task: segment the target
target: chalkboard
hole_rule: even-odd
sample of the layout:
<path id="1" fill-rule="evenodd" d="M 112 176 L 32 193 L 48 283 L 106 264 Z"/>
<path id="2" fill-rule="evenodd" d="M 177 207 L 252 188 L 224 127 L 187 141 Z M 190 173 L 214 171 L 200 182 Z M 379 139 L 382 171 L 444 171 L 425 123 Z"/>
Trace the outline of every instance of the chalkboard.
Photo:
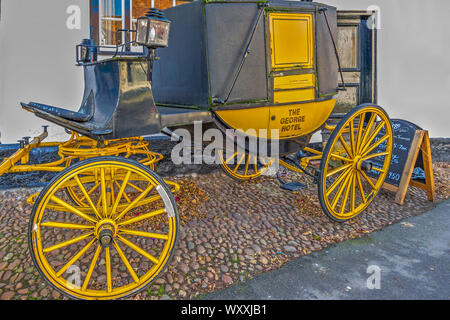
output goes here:
<path id="1" fill-rule="evenodd" d="M 395 186 L 399 186 L 408 156 L 412 142 L 414 138 L 416 130 L 422 130 L 420 127 L 408 121 L 399 119 L 391 119 L 391 123 L 394 135 L 392 159 L 388 173 L 385 182 Z M 423 183 L 425 182 L 425 174 L 422 154 L 419 152 L 411 179 Z M 383 157 L 379 157 L 371 161 L 374 168 L 375 167 L 381 169 L 383 165 Z M 386 151 L 386 140 L 376 148 L 372 153 L 378 153 Z M 372 169 L 372 170 L 368 172 L 368 175 L 376 179 L 380 173 Z M 384 128 L 375 139 L 375 141 L 379 140 L 385 135 Z"/>

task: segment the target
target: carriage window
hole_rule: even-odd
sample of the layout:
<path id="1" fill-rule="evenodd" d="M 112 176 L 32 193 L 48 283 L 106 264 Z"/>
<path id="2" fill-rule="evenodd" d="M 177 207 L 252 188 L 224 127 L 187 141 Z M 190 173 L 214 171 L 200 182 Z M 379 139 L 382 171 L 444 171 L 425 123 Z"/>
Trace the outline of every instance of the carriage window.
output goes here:
<path id="1" fill-rule="evenodd" d="M 100 0 L 100 45 L 114 45 L 122 42 L 122 36 L 119 32 L 117 40 L 116 38 L 116 30 L 123 28 L 125 28 L 125 17 L 123 14 L 123 8 L 122 4 L 123 0 Z"/>
<path id="2" fill-rule="evenodd" d="M 119 29 L 135 29 L 137 18 L 143 16 L 150 7 L 163 9 L 182 4 L 188 1 L 170 0 L 93 0 L 91 7 L 91 16 L 93 36 L 94 43 L 104 46 L 108 46 L 115 47 L 116 43 L 122 43 L 129 41 L 125 33 L 119 32 L 116 40 L 116 31 Z M 132 47 L 130 51 L 134 51 Z M 98 26 L 96 22 L 98 20 Z"/>

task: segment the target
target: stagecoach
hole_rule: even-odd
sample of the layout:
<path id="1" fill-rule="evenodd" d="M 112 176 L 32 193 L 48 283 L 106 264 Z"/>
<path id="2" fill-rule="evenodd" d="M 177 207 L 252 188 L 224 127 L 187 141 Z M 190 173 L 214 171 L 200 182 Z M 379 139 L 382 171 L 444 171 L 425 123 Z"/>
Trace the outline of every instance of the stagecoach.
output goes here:
<path id="1" fill-rule="evenodd" d="M 276 162 L 289 170 L 310 175 L 317 184 L 320 203 L 326 215 L 336 222 L 344 222 L 361 214 L 373 200 L 382 186 L 390 164 L 393 140 L 389 117 L 381 107 L 371 104 L 360 105 L 344 115 L 334 115 L 337 92 L 346 88 L 338 85 L 342 72 L 337 46 L 337 13 L 335 7 L 308 1 L 218 1 L 200 0 L 162 11 L 150 8 L 146 16 L 138 19 L 136 30 L 118 30 L 134 34 L 132 44 L 144 47 L 141 56 L 124 56 L 121 49 L 130 43 L 118 45 L 115 56 L 97 61 L 97 46 L 85 42 L 77 46 L 77 62 L 84 70 L 85 88 L 81 106 L 77 112 L 37 102 L 20 103 L 23 109 L 64 128 L 72 135 L 65 143 L 44 142 L 48 129 L 32 140 L 24 138 L 18 151 L 0 163 L 0 174 L 36 171 L 59 172 L 41 192 L 27 200 L 34 205 L 29 224 L 29 247 L 35 266 L 50 285 L 69 297 L 79 299 L 113 299 L 127 297 L 145 288 L 166 268 L 175 249 L 180 225 L 174 193 L 181 189 L 178 184 L 161 178 L 156 172 L 161 155 L 152 151 L 148 141 L 143 136 L 164 132 L 171 134 L 176 128 L 189 126 L 199 120 L 218 129 L 237 147 L 232 150 L 218 150 L 217 155 L 225 172 L 235 179 L 244 181 L 258 178 Z M 30 164 L 29 157 L 31 149 L 57 145 L 59 160 L 50 163 Z M 277 151 L 262 154 L 248 143 L 249 139 L 236 139 L 241 133 L 261 143 L 278 146 Z M 328 138 L 323 148 L 311 148 L 310 143 L 313 133 L 327 132 Z M 301 184 L 283 184 L 284 189 L 295 191 Z"/>

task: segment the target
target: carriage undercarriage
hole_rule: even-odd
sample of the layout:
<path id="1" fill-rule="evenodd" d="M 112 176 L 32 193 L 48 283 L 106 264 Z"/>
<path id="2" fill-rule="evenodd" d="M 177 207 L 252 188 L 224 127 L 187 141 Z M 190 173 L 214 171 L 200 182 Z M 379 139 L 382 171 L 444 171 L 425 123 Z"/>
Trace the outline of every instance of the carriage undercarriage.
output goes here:
<path id="1" fill-rule="evenodd" d="M 29 225 L 30 249 L 34 261 L 42 275 L 57 289 L 72 298 L 91 299 L 107 299 L 125 297 L 137 292 L 148 284 L 164 270 L 175 247 L 180 222 L 173 194 L 180 190 L 179 184 L 159 178 L 155 172 L 162 155 L 152 152 L 147 141 L 140 137 L 105 141 L 101 147 L 95 140 L 73 133 L 68 141 L 63 143 L 45 143 L 46 132 L 28 143 L 24 142 L 20 150 L 0 164 L 0 174 L 36 171 L 52 171 L 60 173 L 41 192 L 30 197 L 27 201 L 34 206 Z M 234 153 L 232 159 L 221 159 L 222 167 L 226 173 L 235 179 L 244 181 L 258 178 L 278 160 L 280 166 L 295 172 L 309 175 L 318 185 L 319 199 L 325 213 L 334 221 L 343 222 L 358 216 L 371 202 L 382 186 L 390 161 L 390 151 L 392 147 L 392 133 L 388 120 L 381 108 L 373 106 L 363 106 L 356 109 L 334 126 L 325 125 L 324 129 L 330 131 L 331 135 L 322 152 L 310 147 L 303 148 L 303 154 L 309 154 L 294 162 L 288 158 L 281 159 L 262 158 L 258 155 Z M 59 160 L 50 163 L 28 164 L 31 149 L 58 146 Z M 378 179 L 370 178 L 367 172 L 374 168 L 365 162 L 377 157 L 384 159 L 384 168 L 375 168 L 380 174 Z M 93 273 L 100 261 L 104 261 L 104 284 L 91 281 Z M 73 256 L 67 257 L 63 264 L 52 265 L 64 248 L 76 248 Z M 68 282 L 69 275 L 76 271 L 82 273 L 84 281 L 80 283 Z M 129 260 L 148 260 L 145 270 L 135 271 L 140 268 Z M 72 267 L 85 256 L 91 257 L 81 269 Z M 112 264 L 119 264 L 126 270 L 121 274 L 112 272 Z M 373 152 L 381 143 L 386 143 L 386 151 L 382 154 Z M 384 133 L 382 139 L 375 139 L 383 129 Z M 360 121 L 370 115 L 369 122 Z M 140 231 L 144 228 L 153 232 Z"/>

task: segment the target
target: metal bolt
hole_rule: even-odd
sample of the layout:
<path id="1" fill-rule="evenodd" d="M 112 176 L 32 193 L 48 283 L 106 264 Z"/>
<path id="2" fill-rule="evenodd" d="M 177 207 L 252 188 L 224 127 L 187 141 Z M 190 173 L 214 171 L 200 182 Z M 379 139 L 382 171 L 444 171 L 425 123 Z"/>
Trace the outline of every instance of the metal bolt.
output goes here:
<path id="1" fill-rule="evenodd" d="M 44 133 L 48 133 L 48 127 L 50 126 L 46 125 L 43 125 L 42 128 L 44 129 Z"/>

